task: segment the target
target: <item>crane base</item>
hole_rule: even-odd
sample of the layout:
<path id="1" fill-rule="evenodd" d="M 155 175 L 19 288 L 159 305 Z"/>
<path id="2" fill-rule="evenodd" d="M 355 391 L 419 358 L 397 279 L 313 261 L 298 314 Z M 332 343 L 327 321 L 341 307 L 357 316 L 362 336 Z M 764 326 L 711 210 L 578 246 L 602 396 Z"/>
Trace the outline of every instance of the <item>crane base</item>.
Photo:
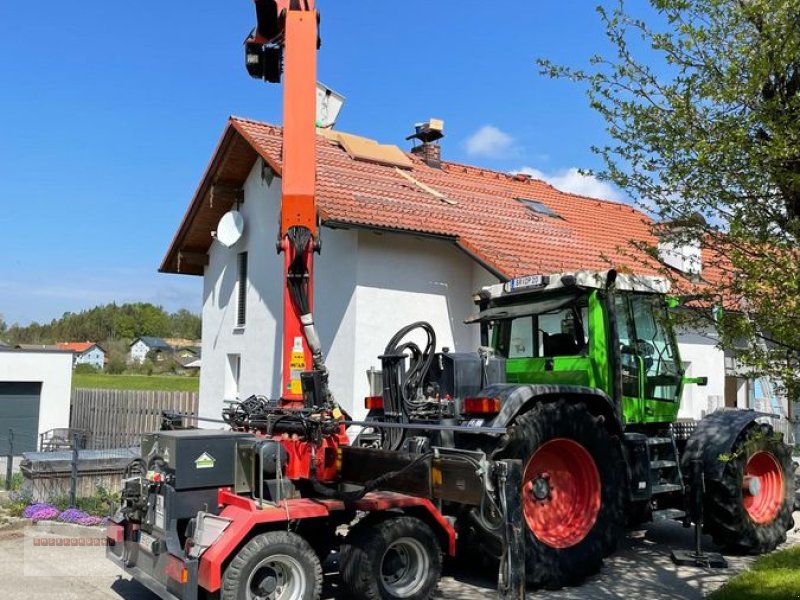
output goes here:
<path id="1" fill-rule="evenodd" d="M 671 559 L 676 565 L 683 566 L 690 566 L 708 568 L 728 568 L 728 563 L 720 553 L 703 553 L 699 554 L 695 551 L 681 550 L 676 550 L 671 553 Z"/>

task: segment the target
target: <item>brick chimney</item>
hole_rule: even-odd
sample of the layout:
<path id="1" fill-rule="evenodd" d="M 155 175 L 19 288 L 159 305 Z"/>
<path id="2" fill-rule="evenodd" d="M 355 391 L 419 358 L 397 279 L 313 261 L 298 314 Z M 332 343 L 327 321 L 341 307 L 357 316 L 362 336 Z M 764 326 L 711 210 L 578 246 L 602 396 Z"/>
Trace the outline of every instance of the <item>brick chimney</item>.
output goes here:
<path id="1" fill-rule="evenodd" d="M 441 168 L 441 146 L 437 143 L 429 143 L 425 142 L 420 145 L 414 147 L 411 151 L 414 154 L 421 157 L 423 161 L 433 168 Z"/>
<path id="2" fill-rule="evenodd" d="M 440 169 L 442 164 L 441 155 L 441 147 L 438 141 L 444 137 L 443 129 L 444 125 L 443 120 L 435 119 L 430 119 L 428 122 L 415 124 L 415 133 L 405 138 L 408 140 L 416 140 L 421 142 L 420 146 L 415 144 L 411 152 L 416 155 L 421 157 L 424 162 L 430 167 Z"/>

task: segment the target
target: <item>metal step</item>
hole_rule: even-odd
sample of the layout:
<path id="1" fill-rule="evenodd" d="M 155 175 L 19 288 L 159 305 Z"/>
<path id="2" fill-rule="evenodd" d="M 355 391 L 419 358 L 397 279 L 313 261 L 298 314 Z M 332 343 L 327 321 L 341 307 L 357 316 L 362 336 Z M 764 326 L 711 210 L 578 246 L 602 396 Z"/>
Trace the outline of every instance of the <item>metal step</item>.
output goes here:
<path id="1" fill-rule="evenodd" d="M 652 493 L 653 495 L 666 493 L 680 491 L 682 490 L 682 486 L 678 484 L 662 484 L 658 485 L 654 485 L 652 488 Z"/>
<path id="2" fill-rule="evenodd" d="M 648 445 L 666 445 L 672 443 L 672 439 L 669 437 L 648 437 L 647 442 Z"/>
<path id="3" fill-rule="evenodd" d="M 654 460 L 650 462 L 651 469 L 657 469 L 677 466 L 677 461 L 671 460 Z"/>
<path id="4" fill-rule="evenodd" d="M 652 520 L 655 522 L 659 521 L 677 519 L 681 519 L 685 517 L 686 513 L 680 509 L 670 508 L 665 509 L 657 510 L 652 511 Z"/>

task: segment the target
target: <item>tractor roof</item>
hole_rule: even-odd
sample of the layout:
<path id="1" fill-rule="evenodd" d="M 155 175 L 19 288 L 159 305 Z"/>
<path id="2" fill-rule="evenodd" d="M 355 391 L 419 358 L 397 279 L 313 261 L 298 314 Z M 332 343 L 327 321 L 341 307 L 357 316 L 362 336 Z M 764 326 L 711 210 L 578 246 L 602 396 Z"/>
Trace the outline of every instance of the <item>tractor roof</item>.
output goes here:
<path id="1" fill-rule="evenodd" d="M 557 290 L 564 290 L 569 288 L 584 289 L 605 289 L 610 271 L 596 271 L 582 270 L 575 272 L 568 272 L 545 275 L 533 275 L 515 278 L 507 282 L 484 287 L 476 295 L 476 301 L 482 299 L 489 300 L 524 295 L 548 293 Z M 650 276 L 622 273 L 617 273 L 613 286 L 617 290 L 659 294 L 665 294 L 669 293 L 671 285 L 667 277 Z"/>

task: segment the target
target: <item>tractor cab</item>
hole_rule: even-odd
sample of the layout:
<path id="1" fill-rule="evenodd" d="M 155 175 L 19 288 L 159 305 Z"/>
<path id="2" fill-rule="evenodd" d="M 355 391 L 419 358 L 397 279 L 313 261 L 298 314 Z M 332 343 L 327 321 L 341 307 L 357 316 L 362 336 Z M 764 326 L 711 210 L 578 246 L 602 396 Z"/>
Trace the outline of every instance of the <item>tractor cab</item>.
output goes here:
<path id="1" fill-rule="evenodd" d="M 615 279 L 606 272 L 581 272 L 528 276 L 484 288 L 475 298 L 482 311 L 470 320 L 481 322 L 483 339 L 506 364 L 506 382 L 516 384 L 540 384 L 584 386 L 601 390 L 611 398 L 620 398 L 625 423 L 670 422 L 677 416 L 683 379 L 683 369 L 669 315 L 666 297 L 670 285 L 664 278 L 617 274 Z"/>

